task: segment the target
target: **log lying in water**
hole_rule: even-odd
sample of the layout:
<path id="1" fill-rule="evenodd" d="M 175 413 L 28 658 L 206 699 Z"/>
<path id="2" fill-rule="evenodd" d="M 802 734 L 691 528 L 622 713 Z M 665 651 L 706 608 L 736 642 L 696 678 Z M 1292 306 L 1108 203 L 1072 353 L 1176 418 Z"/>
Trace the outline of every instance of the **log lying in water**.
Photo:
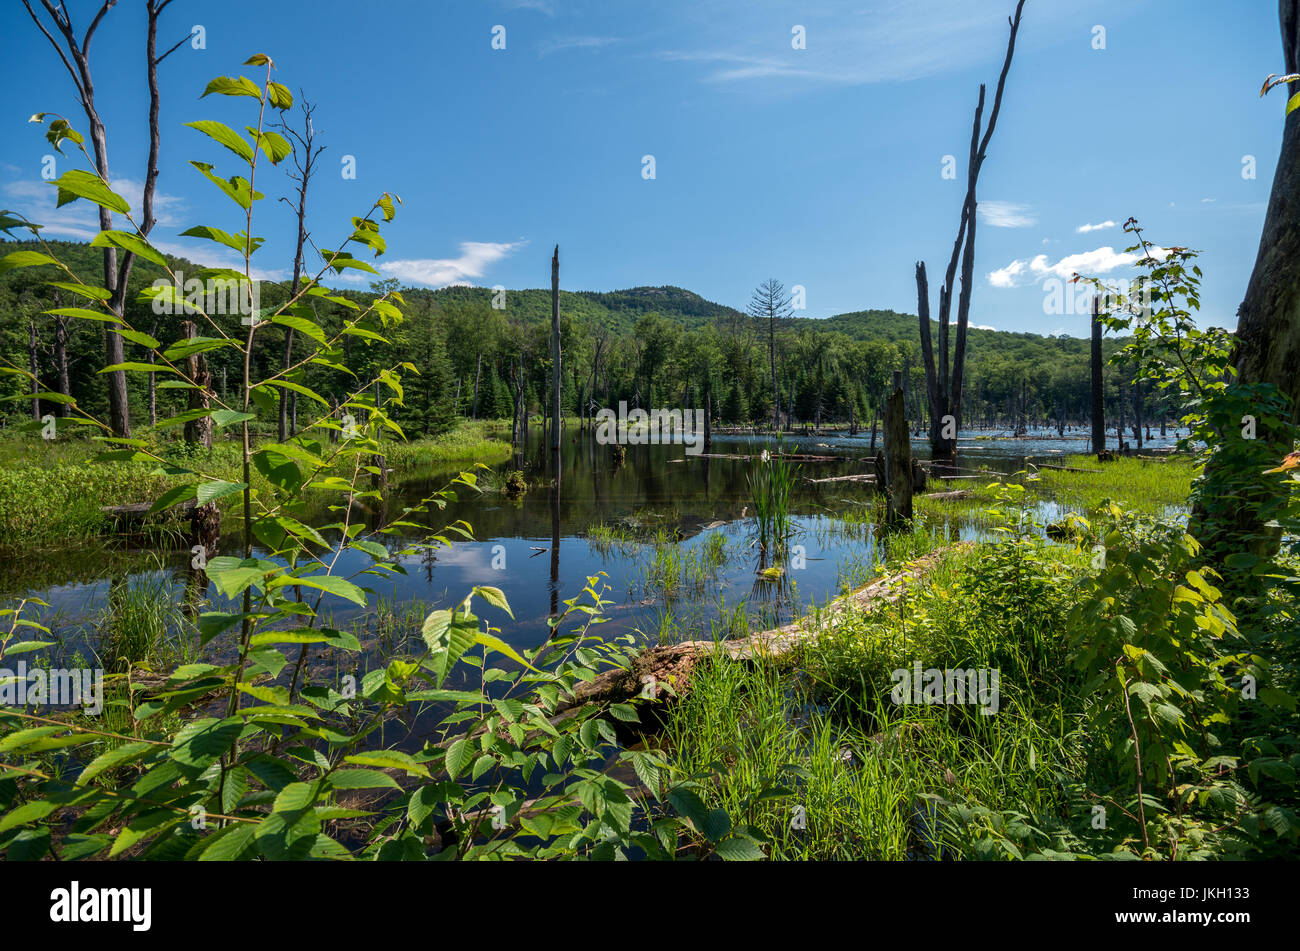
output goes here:
<path id="1" fill-rule="evenodd" d="M 973 490 L 956 490 L 952 491 L 929 493 L 921 497 L 933 500 L 957 500 L 971 497 L 975 494 Z"/>
<path id="2" fill-rule="evenodd" d="M 619 702 L 634 698 L 661 702 L 669 693 L 665 684 L 679 695 L 688 690 L 691 673 L 700 661 L 716 652 L 733 660 L 748 661 L 782 656 L 833 624 L 846 608 L 882 602 L 893 603 L 901 596 L 906 585 L 925 576 L 945 554 L 966 547 L 971 543 L 959 543 L 918 559 L 902 572 L 880 578 L 835 601 L 819 612 L 784 626 L 732 641 L 693 641 L 651 647 L 634 657 L 629 668 L 603 672 L 592 681 L 577 684 L 573 697 L 562 702 L 556 709 L 557 716 L 594 702 Z"/>
<path id="3" fill-rule="evenodd" d="M 153 503 L 149 502 L 142 502 L 123 505 L 100 506 L 100 511 L 122 522 L 134 522 L 143 521 L 149 513 Z M 173 507 L 167 511 L 183 515 L 190 515 L 197 504 L 193 498 Z"/>
<path id="4" fill-rule="evenodd" d="M 806 480 L 812 484 L 821 484 L 843 482 L 876 483 L 876 476 L 873 474 L 853 474 L 841 476 L 812 479 Z"/>
<path id="5" fill-rule="evenodd" d="M 1036 469 L 1047 469 L 1075 473 L 1095 473 L 1105 471 L 1101 469 L 1088 469 L 1049 464 L 1037 464 L 1029 463 L 1030 467 Z"/>

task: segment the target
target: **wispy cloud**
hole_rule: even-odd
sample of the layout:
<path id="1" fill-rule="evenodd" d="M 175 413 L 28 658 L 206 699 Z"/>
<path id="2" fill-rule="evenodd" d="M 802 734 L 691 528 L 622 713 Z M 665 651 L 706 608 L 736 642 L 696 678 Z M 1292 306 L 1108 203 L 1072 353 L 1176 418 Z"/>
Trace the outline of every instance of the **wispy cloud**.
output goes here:
<path id="1" fill-rule="evenodd" d="M 621 38 L 608 36 L 557 36 L 541 42 L 538 46 L 538 56 L 542 57 L 555 53 L 569 50 L 594 49 L 605 47 L 619 42 Z"/>
<path id="2" fill-rule="evenodd" d="M 1019 259 L 987 275 L 989 284 L 994 287 L 1009 288 L 1024 286 L 1051 277 L 1069 280 L 1077 273 L 1088 276 L 1103 275 L 1135 264 L 1140 258 L 1138 254 L 1115 251 L 1110 245 L 1093 250 L 1065 256 L 1053 263 L 1046 255 L 1040 254 L 1031 259 Z M 1157 258 L 1163 257 L 1169 252 L 1162 248 L 1152 248 L 1151 255 Z"/>
<path id="3" fill-rule="evenodd" d="M 1037 223 L 1037 219 L 1026 205 L 1003 201 L 983 201 L 978 204 L 977 212 L 981 220 L 993 227 L 1006 228 L 1015 228 L 1032 226 Z"/>
<path id="4" fill-rule="evenodd" d="M 1000 60 L 1008 31 L 1005 11 L 995 12 L 990 5 L 966 0 L 929 0 L 924 4 L 900 0 L 827 0 L 801 8 L 797 16 L 783 0 L 696 0 L 689 9 L 694 21 L 678 34 L 694 40 L 660 52 L 662 58 L 705 65 L 700 78 L 707 82 L 732 83 L 770 78 L 800 78 L 810 82 L 852 85 L 911 80 L 944 73 L 980 62 Z M 795 25 L 804 27 L 805 49 L 793 48 L 791 31 Z M 1050 21 L 1065 17 L 1063 10 L 1049 8 Z"/>
<path id="5" fill-rule="evenodd" d="M 6 183 L 0 190 L 16 210 L 35 223 L 43 225 L 46 235 L 89 240 L 99 234 L 98 207 L 84 199 L 57 208 L 57 188 L 47 181 L 23 179 Z M 172 227 L 180 224 L 186 201 L 180 197 L 155 190 L 153 210 L 157 226 Z M 112 189 L 127 201 L 138 223 L 141 213 L 143 184 L 133 179 L 123 178 L 111 180 Z"/>
<path id="6" fill-rule="evenodd" d="M 1116 223 L 1112 220 L 1108 220 L 1096 224 L 1086 223 L 1076 228 L 1076 233 L 1084 234 L 1097 231 L 1110 229 L 1116 227 Z"/>
<path id="7" fill-rule="evenodd" d="M 507 243 L 477 242 L 461 242 L 460 247 L 460 256 L 453 259 L 415 259 L 384 262 L 378 268 L 386 275 L 395 277 L 406 283 L 437 287 L 457 285 L 473 285 L 474 279 L 481 278 L 490 266 L 513 253 L 527 242 Z"/>
<path id="8" fill-rule="evenodd" d="M 504 6 L 509 9 L 520 9 L 533 10 L 549 16 L 555 16 L 557 9 L 557 0 L 503 0 Z"/>

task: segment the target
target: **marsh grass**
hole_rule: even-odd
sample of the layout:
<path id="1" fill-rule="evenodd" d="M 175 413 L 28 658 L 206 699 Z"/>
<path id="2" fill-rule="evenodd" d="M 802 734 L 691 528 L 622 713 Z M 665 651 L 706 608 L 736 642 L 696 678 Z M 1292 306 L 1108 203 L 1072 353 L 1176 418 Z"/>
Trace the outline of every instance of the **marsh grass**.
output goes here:
<path id="1" fill-rule="evenodd" d="M 106 672 L 119 672 L 126 667 L 141 666 L 156 669 L 196 661 L 199 656 L 198 635 L 194 624 L 182 609 L 176 586 L 169 582 L 156 558 L 156 568 L 139 574 L 130 581 L 112 584 L 105 606 L 94 625 L 98 639 L 98 656 Z"/>
<path id="2" fill-rule="evenodd" d="M 763 555 L 779 560 L 787 545 L 792 532 L 790 505 L 791 496 L 797 481 L 799 467 L 781 455 L 781 446 L 779 442 L 776 451 L 765 449 L 757 463 L 747 476 L 755 517 L 757 541 Z"/>
<path id="3" fill-rule="evenodd" d="M 1091 513 L 1106 499 L 1111 499 L 1132 512 L 1159 517 L 1185 512 L 1193 478 L 1200 472 L 1193 459 L 1187 456 L 1172 455 L 1163 459 L 1146 459 L 1134 457 L 1119 457 L 1110 462 L 1100 463 L 1091 455 L 1072 455 L 1066 457 L 1063 464 L 1072 468 L 1095 470 L 1086 473 L 1041 469 L 1032 485 L 1040 497 L 1054 502 L 1063 512 Z"/>
<path id="4" fill-rule="evenodd" d="M 660 529 L 655 534 L 649 548 L 649 560 L 643 575 L 647 590 L 668 597 L 701 594 L 716 578 L 728 561 L 728 540 L 722 532 L 713 532 L 705 536 L 702 543 L 688 544 Z"/>

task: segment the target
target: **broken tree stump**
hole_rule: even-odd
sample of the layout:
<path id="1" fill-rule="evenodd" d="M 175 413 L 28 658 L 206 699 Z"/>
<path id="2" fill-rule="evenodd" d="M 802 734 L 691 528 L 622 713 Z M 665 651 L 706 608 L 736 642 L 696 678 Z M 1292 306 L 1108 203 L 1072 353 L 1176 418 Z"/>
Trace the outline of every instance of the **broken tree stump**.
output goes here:
<path id="1" fill-rule="evenodd" d="M 912 518 L 913 477 L 910 444 L 910 428 L 907 420 L 902 375 L 901 371 L 895 371 L 892 393 L 886 398 L 884 424 L 884 446 L 886 465 L 887 522 L 891 525 L 897 525 Z"/>

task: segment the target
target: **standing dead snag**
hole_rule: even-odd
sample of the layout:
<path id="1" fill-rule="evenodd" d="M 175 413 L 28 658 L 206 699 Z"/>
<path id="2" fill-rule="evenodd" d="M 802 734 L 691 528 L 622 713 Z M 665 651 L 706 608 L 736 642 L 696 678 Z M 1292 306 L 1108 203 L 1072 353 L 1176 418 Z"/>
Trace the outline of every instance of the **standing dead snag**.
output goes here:
<path id="1" fill-rule="evenodd" d="M 910 444 L 910 428 L 907 420 L 902 376 L 901 372 L 894 372 L 894 388 L 886 400 L 884 433 L 887 512 L 887 524 L 895 526 L 912 518 L 913 471 Z"/>
<path id="2" fill-rule="evenodd" d="M 556 244 L 552 261 L 552 317 L 551 336 L 553 391 L 552 400 L 552 429 L 551 450 L 554 464 L 558 470 L 561 441 L 561 402 L 562 388 L 559 298 L 559 273 L 558 246 Z"/>
<path id="3" fill-rule="evenodd" d="M 62 3 L 39 0 L 63 42 L 54 36 L 27 0 L 22 4 L 38 28 L 54 48 L 73 82 L 89 125 L 91 152 L 97 173 L 105 182 L 110 180 L 106 129 L 96 105 L 89 60 L 91 42 L 101 22 L 118 0 L 103 0 L 82 37 L 78 38 L 69 13 Z M 157 66 L 189 38 L 188 34 L 160 56 L 156 51 L 158 17 L 173 0 L 147 0 L 147 78 L 150 94 L 149 124 L 150 144 L 141 202 L 140 235 L 147 238 L 154 225 L 153 202 L 158 172 L 160 144 Z M 123 317 L 129 280 L 135 255 L 127 250 L 119 260 L 117 247 L 105 245 L 103 260 L 104 286 L 111 294 L 105 306 L 114 316 Z M 130 419 L 125 370 L 115 370 L 108 374 L 109 421 L 115 434 L 120 437 L 130 436 Z M 117 333 L 106 333 L 106 365 L 117 365 L 125 362 L 124 339 Z M 101 231 L 113 230 L 112 212 L 101 204 L 98 208 L 98 223 Z"/>
<path id="4" fill-rule="evenodd" d="M 956 451 L 956 436 L 961 424 L 961 399 L 971 295 L 973 287 L 974 256 L 977 216 L 976 186 L 998 116 L 1025 0 L 1019 0 L 1013 19 L 1009 17 L 1010 33 L 1006 55 L 999 78 L 987 126 L 980 135 L 987 87 L 981 83 L 973 124 L 968 163 L 968 180 L 957 236 L 939 293 L 937 365 L 931 334 L 927 275 L 924 262 L 917 262 L 916 269 L 919 325 L 930 412 L 930 437 L 934 457 L 954 458 Z M 952 298 L 959 260 L 961 265 L 961 283 L 957 311 L 957 338 L 951 356 L 951 373 L 949 338 Z"/>
<path id="5" fill-rule="evenodd" d="M 279 124 L 282 131 L 293 140 L 292 159 L 296 170 L 288 172 L 289 177 L 298 184 L 296 203 L 291 203 L 286 196 L 279 199 L 291 205 L 296 213 L 297 231 L 290 297 L 296 298 L 299 292 L 305 266 L 304 251 L 308 235 L 305 223 L 308 187 L 313 173 L 316 160 L 325 147 L 314 145 L 315 132 L 312 117 L 315 107 L 300 91 L 300 108 L 303 114 L 303 128 L 301 132 L 283 123 Z M 280 388 L 278 430 L 281 443 L 296 433 L 296 412 L 292 414 L 294 418 L 290 425 L 290 400 L 296 411 L 296 392 L 291 394 L 286 388 Z M 286 326 L 284 342 L 283 367 L 287 372 L 293 363 L 294 328 Z"/>
<path id="6" fill-rule="evenodd" d="M 1092 451 L 1099 456 L 1105 449 L 1105 425 L 1102 350 L 1102 326 L 1100 320 L 1100 310 L 1101 304 L 1099 296 L 1093 295 L 1090 333 L 1091 427 Z"/>

